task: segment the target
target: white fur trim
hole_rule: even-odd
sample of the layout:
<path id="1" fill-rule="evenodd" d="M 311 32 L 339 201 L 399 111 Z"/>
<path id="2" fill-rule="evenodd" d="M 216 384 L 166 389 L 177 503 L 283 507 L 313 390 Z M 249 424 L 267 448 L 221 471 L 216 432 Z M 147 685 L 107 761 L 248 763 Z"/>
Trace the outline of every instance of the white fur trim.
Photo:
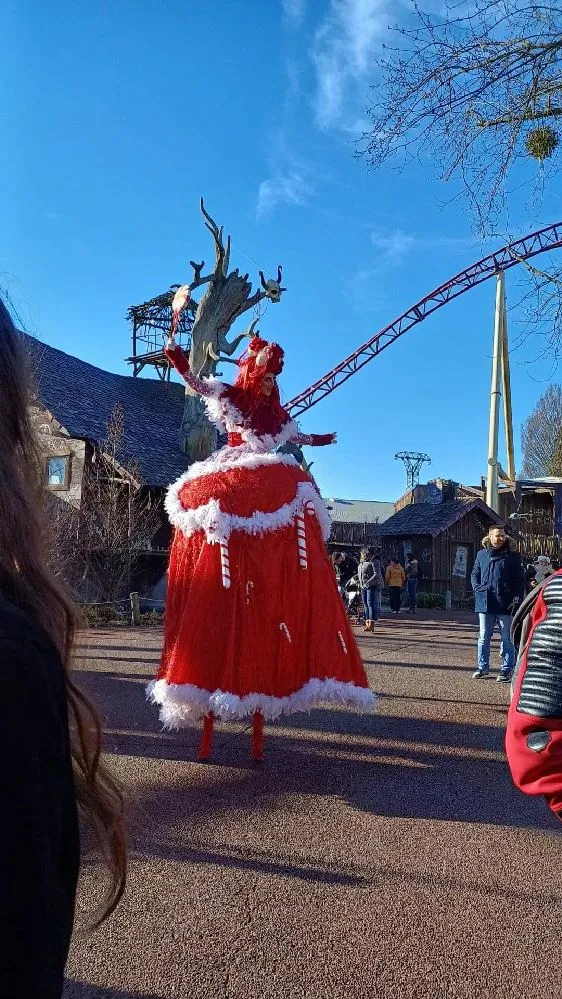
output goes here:
<path id="1" fill-rule="evenodd" d="M 215 452 L 208 458 L 202 461 L 193 463 L 176 484 L 180 489 L 179 482 L 182 486 L 187 482 L 193 481 L 204 476 L 240 468 L 256 468 L 262 466 L 281 464 L 299 467 L 298 463 L 294 456 L 289 454 L 280 454 L 273 452 L 257 452 L 244 444 L 238 447 L 232 447 L 227 445 Z"/>
<path id="2" fill-rule="evenodd" d="M 203 398 L 206 400 L 210 398 L 217 399 L 223 394 L 228 387 L 225 383 L 222 382 L 214 376 L 208 376 L 201 379 L 210 393 Z"/>
<path id="3" fill-rule="evenodd" d="M 294 522 L 296 516 L 310 504 L 313 508 L 325 540 L 330 536 L 331 524 L 325 504 L 310 482 L 298 482 L 295 499 L 272 512 L 256 511 L 249 517 L 242 517 L 222 512 L 218 501 L 213 499 L 197 508 L 184 510 L 179 498 L 179 492 L 183 483 L 183 475 L 168 491 L 164 505 L 171 523 L 187 537 L 200 530 L 204 530 L 208 543 L 226 542 L 233 531 L 241 531 L 255 535 L 261 535 L 279 530 Z"/>
<path id="4" fill-rule="evenodd" d="M 166 729 L 177 729 L 188 727 L 209 712 L 224 720 L 244 719 L 259 711 L 266 720 L 273 720 L 285 715 L 301 711 L 308 711 L 323 704 L 333 704 L 353 707 L 362 712 L 372 711 L 377 701 L 376 695 L 368 688 L 360 687 L 351 682 L 340 681 L 332 678 L 322 679 L 312 678 L 299 690 L 285 697 L 276 697 L 269 695 L 254 693 L 241 697 L 218 690 L 211 692 L 190 684 L 169 684 L 163 679 L 151 682 L 147 688 L 147 698 L 160 707 L 159 718 Z"/>
<path id="5" fill-rule="evenodd" d="M 245 420 L 241 412 L 233 404 L 224 393 L 225 385 L 215 379 L 205 379 L 206 383 L 212 388 L 212 395 L 205 397 L 205 403 L 209 420 L 221 431 L 231 433 L 239 433 L 245 443 L 251 450 L 259 452 L 271 451 L 287 442 L 298 435 L 298 427 L 290 418 L 277 435 L 259 435 L 245 425 Z"/>

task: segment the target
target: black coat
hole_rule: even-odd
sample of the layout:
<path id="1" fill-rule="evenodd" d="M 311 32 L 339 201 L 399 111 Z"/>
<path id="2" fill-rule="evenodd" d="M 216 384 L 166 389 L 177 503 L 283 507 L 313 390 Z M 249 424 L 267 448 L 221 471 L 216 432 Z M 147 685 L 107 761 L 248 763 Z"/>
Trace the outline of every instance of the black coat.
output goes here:
<path id="1" fill-rule="evenodd" d="M 525 577 L 521 557 L 517 552 L 511 550 L 508 544 L 497 550 L 488 545 L 478 553 L 471 577 L 472 585 L 475 596 L 475 609 L 477 613 L 487 613 L 505 615 L 513 613 L 515 604 L 521 602 L 525 594 Z"/>
<path id="2" fill-rule="evenodd" d="M 61 999 L 63 977 L 72 929 L 79 862 L 79 841 L 77 811 L 71 764 L 64 671 L 60 656 L 45 632 L 27 615 L 0 595 L 0 667 L 2 678 L 2 713 L 0 725 L 1 792 L 2 817 L 0 824 L 0 995 L 16 999 Z"/>

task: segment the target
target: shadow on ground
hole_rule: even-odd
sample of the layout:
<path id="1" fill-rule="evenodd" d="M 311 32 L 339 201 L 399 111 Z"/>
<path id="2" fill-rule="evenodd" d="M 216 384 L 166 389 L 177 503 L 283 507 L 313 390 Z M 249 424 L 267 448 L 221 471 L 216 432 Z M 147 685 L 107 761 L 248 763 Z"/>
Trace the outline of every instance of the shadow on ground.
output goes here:
<path id="1" fill-rule="evenodd" d="M 255 809 L 259 801 L 273 809 L 276 800 L 295 793 L 312 796 L 337 796 L 354 808 L 385 816 L 552 829 L 557 824 L 541 802 L 527 800 L 513 787 L 503 755 L 503 727 L 378 714 L 359 715 L 347 710 L 324 709 L 286 719 L 267 727 L 266 762 L 259 771 L 251 766 L 249 758 L 249 733 L 241 726 L 222 725 L 216 735 L 213 763 L 206 767 L 233 770 L 232 779 L 217 781 L 193 780 L 203 766 L 194 762 L 199 733 L 195 728 L 172 733 L 160 730 L 156 709 L 145 701 L 145 676 L 78 671 L 78 679 L 98 705 L 104 718 L 106 752 L 147 759 L 188 762 L 193 767 L 175 772 L 174 788 L 163 785 L 149 789 L 150 801 L 141 802 L 139 807 L 149 809 L 152 829 L 163 824 L 170 813 L 187 822 L 194 812 L 207 815 L 247 807 Z M 143 848 L 150 851 L 150 838 L 143 838 Z M 185 798 L 184 809 L 177 798 Z"/>
<path id="2" fill-rule="evenodd" d="M 166 999 L 164 997 L 153 994 L 149 995 L 145 993 L 141 993 L 101 988 L 95 987 L 82 982 L 67 981 L 65 987 L 63 995 L 63 999 Z"/>

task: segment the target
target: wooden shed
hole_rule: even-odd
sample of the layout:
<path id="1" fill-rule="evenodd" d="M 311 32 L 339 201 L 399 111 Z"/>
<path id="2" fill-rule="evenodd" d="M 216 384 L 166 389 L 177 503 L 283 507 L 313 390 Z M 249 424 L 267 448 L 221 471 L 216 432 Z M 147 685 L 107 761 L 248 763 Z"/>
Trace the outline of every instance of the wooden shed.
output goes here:
<path id="1" fill-rule="evenodd" d="M 332 521 L 332 528 L 329 547 L 331 551 L 337 550 L 355 554 L 358 558 L 360 548 L 366 546 L 373 546 L 377 544 L 381 524 L 393 515 L 395 511 L 394 503 L 374 500 L 359 500 L 335 498 L 325 498 L 325 502 Z"/>
<path id="2" fill-rule="evenodd" d="M 480 499 L 456 499 L 435 503 L 413 503 L 400 509 L 394 516 L 380 526 L 379 538 L 385 560 L 395 557 L 403 564 L 407 556 L 418 558 L 421 590 L 443 594 L 449 589 L 457 598 L 470 595 L 471 591 L 470 576 L 476 555 L 481 546 L 482 539 L 492 525 L 502 523 L 501 519 Z"/>

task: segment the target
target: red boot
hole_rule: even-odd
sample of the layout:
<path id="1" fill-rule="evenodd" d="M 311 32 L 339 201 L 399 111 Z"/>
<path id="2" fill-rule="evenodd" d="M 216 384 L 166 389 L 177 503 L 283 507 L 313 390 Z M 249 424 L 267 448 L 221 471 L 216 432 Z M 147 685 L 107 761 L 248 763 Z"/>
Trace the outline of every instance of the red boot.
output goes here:
<path id="1" fill-rule="evenodd" d="M 252 749 L 252 756 L 255 761 L 264 761 L 264 751 L 263 746 L 264 742 L 263 735 L 263 725 L 264 721 L 263 716 L 260 712 L 256 711 L 253 716 Z"/>
<path id="2" fill-rule="evenodd" d="M 197 759 L 200 761 L 204 761 L 208 760 L 211 754 L 212 747 L 214 720 L 214 714 L 211 712 L 204 717 L 204 721 Z"/>

